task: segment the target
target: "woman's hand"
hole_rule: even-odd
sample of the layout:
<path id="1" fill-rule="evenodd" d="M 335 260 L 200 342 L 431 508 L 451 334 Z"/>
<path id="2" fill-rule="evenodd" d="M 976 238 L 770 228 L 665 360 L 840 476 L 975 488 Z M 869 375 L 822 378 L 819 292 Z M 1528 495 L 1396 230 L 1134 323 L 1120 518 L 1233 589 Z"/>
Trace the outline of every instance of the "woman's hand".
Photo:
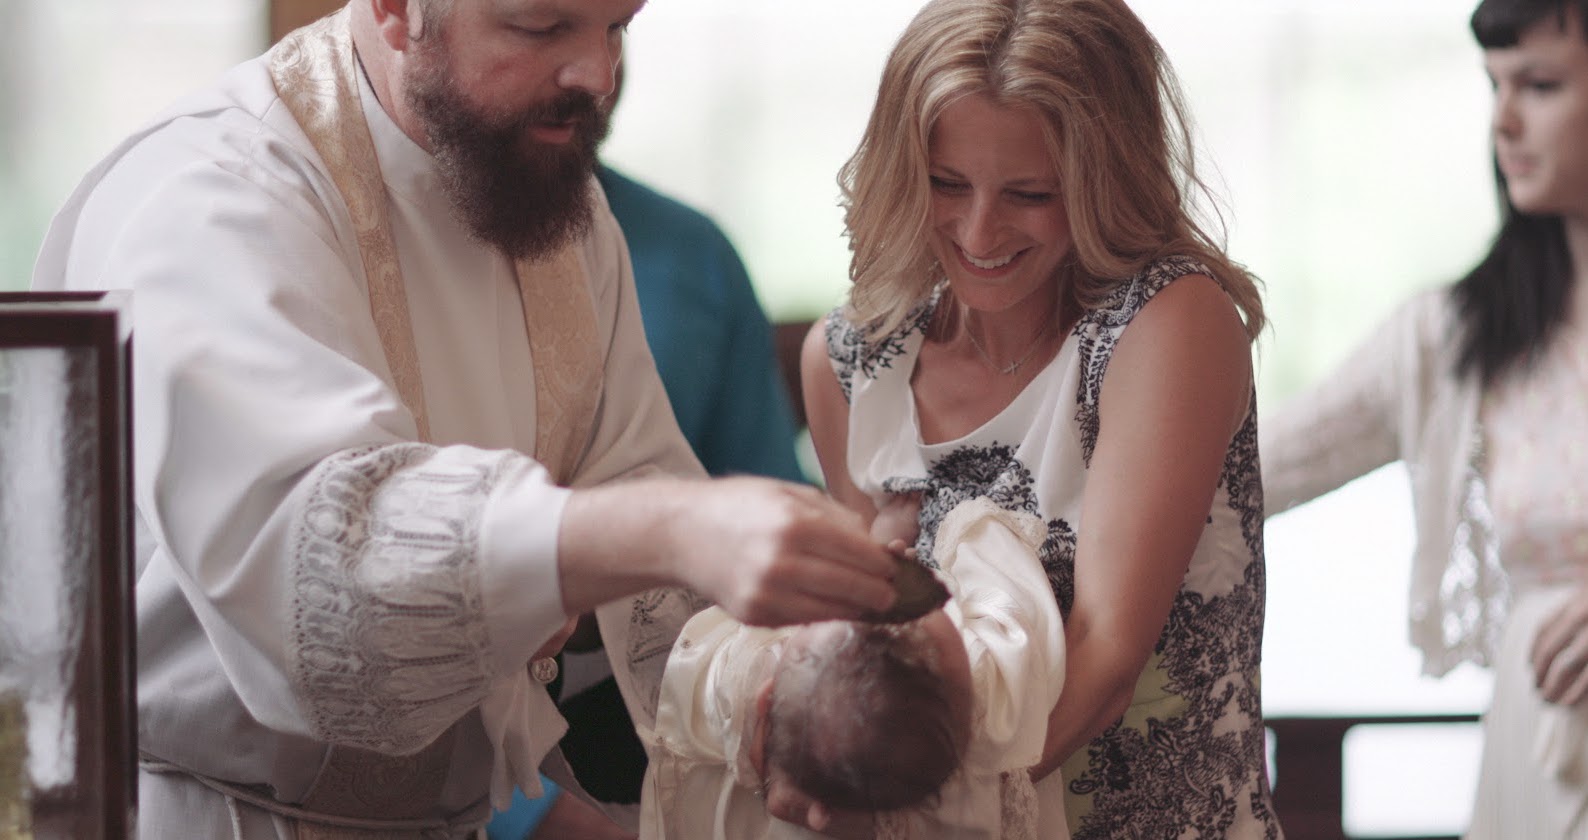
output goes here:
<path id="1" fill-rule="evenodd" d="M 1546 701 L 1562 705 L 1575 705 L 1588 697 L 1588 583 L 1580 583 L 1567 600 L 1543 623 L 1533 641 L 1531 655 L 1536 684 Z"/>
<path id="2" fill-rule="evenodd" d="M 913 547 L 920 532 L 919 520 L 922 497 L 920 492 L 889 494 L 879 507 L 870 527 L 870 534 L 879 544 L 890 545 L 896 541 Z"/>

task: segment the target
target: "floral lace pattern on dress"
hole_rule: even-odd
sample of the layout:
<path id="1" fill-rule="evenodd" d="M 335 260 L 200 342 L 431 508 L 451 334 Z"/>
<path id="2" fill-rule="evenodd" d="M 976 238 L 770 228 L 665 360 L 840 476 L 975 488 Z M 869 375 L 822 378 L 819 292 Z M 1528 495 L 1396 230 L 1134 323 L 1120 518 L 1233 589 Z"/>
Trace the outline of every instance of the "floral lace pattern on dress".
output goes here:
<path id="1" fill-rule="evenodd" d="M 1132 725 L 1111 727 L 1087 747 L 1084 769 L 1077 773 L 1074 759 L 1065 768 L 1070 794 L 1089 797 L 1092 808 L 1074 837 L 1177 836 L 1188 826 L 1202 831 L 1189 836 L 1222 837 L 1241 809 L 1253 812 L 1268 824 L 1268 837 L 1278 837 L 1277 822 L 1268 809 L 1264 731 L 1261 721 L 1258 673 L 1261 634 L 1249 630 L 1261 626 L 1266 579 L 1263 563 L 1248 562 L 1240 585 L 1228 594 L 1210 598 L 1185 588 L 1178 594 L 1153 656 L 1165 693 L 1176 696 L 1179 710 Z M 946 513 L 966 498 L 987 495 L 1007 509 L 1037 512 L 1033 476 L 1009 446 L 960 447 L 932 465 L 921 514 L 923 544 L 931 545 Z M 1261 485 L 1257 477 L 1256 419 L 1251 416 L 1232 442 L 1221 481 L 1231 506 L 1239 513 L 1247 546 L 1261 557 Z M 1040 556 L 1066 619 L 1073 605 L 1076 532 L 1064 519 L 1050 519 Z"/>
<path id="2" fill-rule="evenodd" d="M 1133 279 L 1120 285 L 1102 305 L 1083 314 L 1074 331 L 1079 336 L 1082 371 L 1082 386 L 1077 395 L 1077 420 L 1082 431 L 1082 444 L 1085 463 L 1089 466 L 1095 447 L 1099 425 L 1098 405 L 1106 369 L 1122 331 L 1149 300 L 1171 282 L 1188 274 L 1212 274 L 1206 266 L 1188 257 L 1171 257 L 1152 263 Z"/>
<path id="3" fill-rule="evenodd" d="M 1259 466 L 1255 399 L 1226 453 L 1209 522 L 1240 531 L 1240 548 L 1201 558 L 1177 595 L 1126 715 L 1066 762 L 1063 771 L 1074 840 L 1100 840 L 1121 837 L 1280 837 L 1267 784 L 1265 738 L 1259 696 L 1259 666 L 1266 586 L 1263 538 L 1263 497 Z M 982 440 L 962 442 L 928 463 L 918 548 L 924 558 L 946 513 L 964 499 L 987 495 L 1004 508 L 1043 515 L 1048 533 L 1039 553 L 1062 612 L 1068 620 L 1075 594 L 1076 509 L 1040 510 L 1037 477 L 1020 456 L 1019 442 Z M 1171 258 L 1152 263 L 1101 306 L 1084 314 L 1076 327 L 1079 374 L 1074 402 L 1076 470 L 1089 470 L 1099 431 L 1098 402 L 1109 360 L 1124 329 L 1152 296 L 1179 277 L 1209 270 L 1190 258 Z M 829 320 L 829 348 L 841 380 L 870 375 L 842 339 L 849 330 L 837 314 Z M 876 346 L 903 354 L 912 323 Z M 883 490 L 916 489 L 911 482 L 884 483 Z"/>
<path id="4" fill-rule="evenodd" d="M 423 444 L 401 444 L 350 451 L 324 460 L 309 478 L 313 488 L 293 527 L 291 585 L 294 598 L 289 650 L 291 672 L 316 738 L 388 754 L 416 752 L 476 706 L 487 690 L 488 641 L 476 564 L 479 510 L 496 483 L 500 461 L 438 456 L 439 449 Z"/>
<path id="5" fill-rule="evenodd" d="M 1159 717 L 1147 714 L 1110 727 L 1083 751 L 1084 766 L 1071 776 L 1079 762 L 1074 758 L 1064 766 L 1070 793 L 1089 796 L 1091 806 L 1074 838 L 1157 837 L 1224 838 L 1243 810 L 1251 811 L 1264 825 L 1265 837 L 1278 838 L 1279 830 L 1267 792 L 1265 742 L 1256 665 L 1260 654 L 1260 635 L 1246 632 L 1251 615 L 1263 611 L 1262 565 L 1248 565 L 1246 585 L 1222 597 L 1204 600 L 1199 593 L 1179 592 L 1154 657 L 1165 693 L 1176 696 L 1184 711 Z"/>
<path id="6" fill-rule="evenodd" d="M 926 300 L 916 306 L 907 314 L 901 327 L 876 342 L 868 343 L 862 331 L 844 316 L 845 307 L 838 307 L 830 313 L 826 321 L 825 333 L 829 357 L 847 402 L 851 396 L 854 377 L 858 373 L 869 378 L 874 378 L 878 370 L 891 367 L 893 360 L 904 354 L 906 341 L 912 333 L 924 330 L 933 315 L 941 292 L 935 290 Z"/>
<path id="7" fill-rule="evenodd" d="M 1266 585 L 1262 531 L 1263 507 L 1254 401 L 1228 449 L 1219 482 L 1225 502 L 1237 516 L 1248 555 L 1240 586 L 1212 598 L 1186 585 L 1177 595 L 1152 658 L 1165 695 L 1178 698 L 1179 712 L 1161 717 L 1146 713 L 1134 721 L 1132 712 L 1085 748 L 1084 763 L 1073 757 L 1064 770 L 1071 793 L 1089 796 L 1091 806 L 1074 835 L 1076 839 L 1126 837 L 1224 837 L 1244 809 L 1264 823 L 1267 838 L 1280 836 L 1267 791 L 1265 737 L 1261 715 L 1258 677 Z M 1083 457 L 1089 468 L 1099 430 L 1098 402 L 1109 360 L 1122 332 L 1141 308 L 1175 278 L 1209 270 L 1195 260 L 1181 257 L 1157 261 L 1120 289 L 1105 306 L 1087 313 L 1078 327 L 1082 372 L 1076 417 L 1081 432 Z M 1073 587 L 1073 552 L 1069 583 Z"/>

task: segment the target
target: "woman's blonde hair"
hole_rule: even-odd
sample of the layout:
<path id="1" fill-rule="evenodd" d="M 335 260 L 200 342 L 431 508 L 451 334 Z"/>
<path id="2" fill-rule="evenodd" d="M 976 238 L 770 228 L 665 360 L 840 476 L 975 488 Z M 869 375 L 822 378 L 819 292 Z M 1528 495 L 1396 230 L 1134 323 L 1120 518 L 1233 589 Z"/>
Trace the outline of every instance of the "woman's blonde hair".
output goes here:
<path id="1" fill-rule="evenodd" d="M 858 149 L 838 174 L 851 250 L 850 318 L 875 338 L 893 331 L 943 276 L 932 249 L 928 142 L 934 124 L 952 103 L 979 93 L 1002 106 L 1032 109 L 1042 117 L 1046 144 L 1059 175 L 1073 239 L 1072 252 L 1060 267 L 1078 304 L 1091 309 L 1155 258 L 1185 255 L 1204 263 L 1240 309 L 1249 335 L 1255 338 L 1265 322 L 1256 279 L 1228 257 L 1195 219 L 1187 193 L 1193 188 L 1212 196 L 1195 174 L 1191 132 L 1174 76 L 1159 44 L 1122 0 L 932 0 L 912 20 L 886 62 L 875 106 Z"/>

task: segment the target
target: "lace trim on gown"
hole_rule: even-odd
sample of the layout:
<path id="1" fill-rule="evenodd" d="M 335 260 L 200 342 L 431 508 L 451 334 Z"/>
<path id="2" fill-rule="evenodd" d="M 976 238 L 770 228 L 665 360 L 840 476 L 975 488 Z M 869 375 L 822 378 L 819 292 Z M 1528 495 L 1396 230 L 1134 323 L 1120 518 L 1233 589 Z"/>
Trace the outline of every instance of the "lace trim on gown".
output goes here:
<path id="1" fill-rule="evenodd" d="M 1479 465 L 1484 461 L 1483 435 L 1481 428 L 1475 436 L 1465 470 L 1460 517 L 1452 543 L 1451 555 L 1440 581 L 1441 629 L 1446 668 L 1467 660 L 1486 667 L 1493 665 L 1495 652 L 1499 650 L 1510 593 L 1507 576 L 1501 566 L 1497 550 L 1496 528 L 1488 491 Z"/>

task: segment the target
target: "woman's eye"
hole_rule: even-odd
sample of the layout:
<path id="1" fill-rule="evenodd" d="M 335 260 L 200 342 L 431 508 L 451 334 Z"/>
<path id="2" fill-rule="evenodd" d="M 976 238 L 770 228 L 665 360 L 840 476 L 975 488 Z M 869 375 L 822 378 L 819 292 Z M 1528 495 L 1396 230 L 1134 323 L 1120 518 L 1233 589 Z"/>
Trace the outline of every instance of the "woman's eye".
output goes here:
<path id="1" fill-rule="evenodd" d="M 959 192 L 965 190 L 965 184 L 934 176 L 930 176 L 929 181 L 933 189 L 942 192 Z"/>

